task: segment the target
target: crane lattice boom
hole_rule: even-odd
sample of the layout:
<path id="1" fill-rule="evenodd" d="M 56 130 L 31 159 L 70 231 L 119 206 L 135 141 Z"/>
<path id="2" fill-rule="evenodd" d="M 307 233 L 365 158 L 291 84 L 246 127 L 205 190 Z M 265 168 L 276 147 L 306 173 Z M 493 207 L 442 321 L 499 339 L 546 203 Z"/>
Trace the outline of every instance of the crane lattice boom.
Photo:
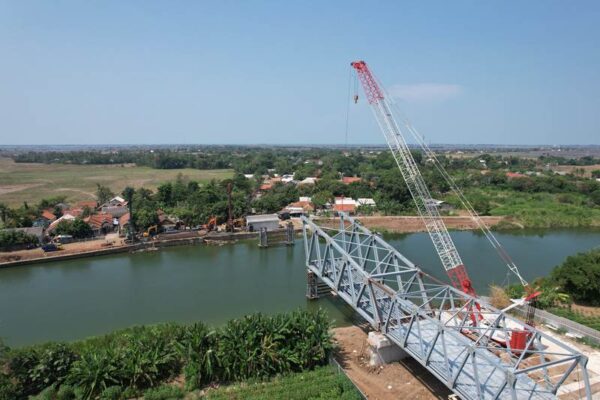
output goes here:
<path id="1" fill-rule="evenodd" d="M 424 222 L 428 233 L 444 268 L 448 275 L 453 286 L 470 294 L 475 294 L 465 267 L 453 241 L 434 201 L 413 157 L 400 128 L 392 113 L 390 105 L 383 92 L 367 65 L 364 61 L 356 61 L 351 64 L 356 71 L 377 121 L 410 192 L 420 216 Z"/>

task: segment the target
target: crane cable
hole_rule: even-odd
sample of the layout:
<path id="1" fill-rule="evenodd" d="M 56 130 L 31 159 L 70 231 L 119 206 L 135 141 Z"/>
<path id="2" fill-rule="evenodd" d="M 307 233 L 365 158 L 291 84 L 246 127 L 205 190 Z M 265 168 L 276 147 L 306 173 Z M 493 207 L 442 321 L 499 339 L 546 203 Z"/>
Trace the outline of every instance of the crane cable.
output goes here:
<path id="1" fill-rule="evenodd" d="M 348 91 L 346 103 L 347 103 L 346 113 L 345 130 L 345 147 L 347 150 L 348 144 L 349 121 L 350 111 L 351 98 L 352 82 L 352 76 L 354 75 L 351 69 L 349 74 L 348 81 Z"/>
<path id="2" fill-rule="evenodd" d="M 457 196 L 461 204 L 469 214 L 472 220 L 476 223 L 478 227 L 484 234 L 492 246 L 509 268 L 517 277 L 523 286 L 528 286 L 527 282 L 521 275 L 517 266 L 501 244 L 475 210 L 473 206 L 441 163 L 436 155 L 426 143 L 423 136 L 414 128 L 403 114 L 394 100 L 384 91 L 386 97 L 396 112 L 404 126 L 415 140 L 428 159 L 431 159 L 435 167 L 449 185 L 451 189 Z"/>

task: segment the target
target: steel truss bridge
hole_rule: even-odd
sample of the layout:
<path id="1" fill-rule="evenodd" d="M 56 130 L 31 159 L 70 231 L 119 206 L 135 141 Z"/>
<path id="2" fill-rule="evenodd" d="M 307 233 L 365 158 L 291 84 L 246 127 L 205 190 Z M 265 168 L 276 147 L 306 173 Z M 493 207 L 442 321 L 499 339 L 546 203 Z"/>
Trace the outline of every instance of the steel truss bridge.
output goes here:
<path id="1" fill-rule="evenodd" d="M 307 268 L 376 329 L 384 334 L 463 399 L 552 399 L 565 393 L 565 387 L 576 385 L 579 395 L 592 398 L 585 356 L 561 342 L 481 301 L 439 281 L 425 273 L 377 234 L 373 233 L 349 216 L 341 213 L 338 230 L 322 227 L 302 216 L 304 244 Z M 508 339 L 512 332 L 526 330 L 528 339 L 522 352 L 512 350 Z M 472 316 L 476 311 L 484 320 L 474 325 Z M 480 312 L 476 307 L 477 302 L 482 306 Z"/>

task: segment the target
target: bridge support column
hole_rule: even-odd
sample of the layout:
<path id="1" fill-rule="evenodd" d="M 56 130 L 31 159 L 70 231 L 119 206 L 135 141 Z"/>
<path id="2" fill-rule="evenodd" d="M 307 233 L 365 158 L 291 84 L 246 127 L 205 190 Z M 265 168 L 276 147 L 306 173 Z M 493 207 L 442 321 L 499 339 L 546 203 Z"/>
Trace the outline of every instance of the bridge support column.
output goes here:
<path id="1" fill-rule="evenodd" d="M 319 297 L 318 284 L 318 279 L 315 273 L 309 270 L 307 270 L 307 293 L 306 295 L 308 299 L 318 299 Z"/>
<path id="2" fill-rule="evenodd" d="M 404 359 L 408 354 L 398 346 L 390 340 L 382 333 L 373 331 L 374 332 L 369 332 L 367 341 L 370 355 L 370 359 L 369 362 L 370 366 L 379 366 Z"/>

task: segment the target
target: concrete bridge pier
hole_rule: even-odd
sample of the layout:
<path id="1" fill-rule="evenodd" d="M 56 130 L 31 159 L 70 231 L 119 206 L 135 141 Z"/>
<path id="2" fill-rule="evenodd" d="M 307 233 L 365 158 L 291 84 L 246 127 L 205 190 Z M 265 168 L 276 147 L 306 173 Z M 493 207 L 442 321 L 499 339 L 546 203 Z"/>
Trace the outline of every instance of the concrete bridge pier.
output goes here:
<path id="1" fill-rule="evenodd" d="M 409 355 L 397 345 L 390 340 L 383 334 L 379 332 L 374 331 L 369 332 L 367 340 L 369 356 L 369 365 L 375 367 L 387 364 L 404 359 Z"/>

